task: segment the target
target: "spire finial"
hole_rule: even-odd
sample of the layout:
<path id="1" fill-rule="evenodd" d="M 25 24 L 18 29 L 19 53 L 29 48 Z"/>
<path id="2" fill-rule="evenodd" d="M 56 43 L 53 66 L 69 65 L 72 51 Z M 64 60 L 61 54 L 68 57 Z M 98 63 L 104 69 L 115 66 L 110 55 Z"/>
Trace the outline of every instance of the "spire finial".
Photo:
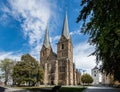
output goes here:
<path id="1" fill-rule="evenodd" d="M 68 5 L 66 4 L 65 4 L 66 11 L 66 13 L 68 9 Z"/>
<path id="2" fill-rule="evenodd" d="M 68 6 L 68 4 L 66 2 L 65 7 L 66 12 L 65 12 L 67 16 Z"/>

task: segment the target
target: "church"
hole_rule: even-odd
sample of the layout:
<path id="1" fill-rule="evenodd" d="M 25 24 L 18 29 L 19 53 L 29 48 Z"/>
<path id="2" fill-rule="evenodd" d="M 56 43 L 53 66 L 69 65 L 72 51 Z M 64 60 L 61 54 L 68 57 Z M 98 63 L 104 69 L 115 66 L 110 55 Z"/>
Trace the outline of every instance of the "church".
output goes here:
<path id="1" fill-rule="evenodd" d="M 40 64 L 44 71 L 44 78 L 43 83 L 46 85 L 76 85 L 80 84 L 80 73 L 76 68 L 74 63 L 73 62 L 73 46 L 71 37 L 69 32 L 68 23 L 67 13 L 66 13 L 63 24 L 62 33 L 60 38 L 57 44 L 57 55 L 55 52 L 54 53 L 50 43 L 48 28 L 46 28 L 45 33 L 43 45 L 40 51 Z"/>

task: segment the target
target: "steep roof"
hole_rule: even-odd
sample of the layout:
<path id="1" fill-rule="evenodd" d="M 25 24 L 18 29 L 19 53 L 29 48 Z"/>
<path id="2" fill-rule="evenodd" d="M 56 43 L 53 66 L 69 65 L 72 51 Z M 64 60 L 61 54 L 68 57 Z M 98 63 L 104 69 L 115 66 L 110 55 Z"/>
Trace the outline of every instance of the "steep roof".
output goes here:
<path id="1" fill-rule="evenodd" d="M 62 33 L 63 37 L 64 35 L 66 39 L 70 39 L 69 28 L 68 27 L 68 23 L 67 12 L 66 13 L 63 26 Z"/>
<path id="2" fill-rule="evenodd" d="M 50 42 L 48 30 L 48 26 L 47 25 L 44 38 L 44 42 L 43 45 L 47 48 L 51 47 L 50 46 Z"/>

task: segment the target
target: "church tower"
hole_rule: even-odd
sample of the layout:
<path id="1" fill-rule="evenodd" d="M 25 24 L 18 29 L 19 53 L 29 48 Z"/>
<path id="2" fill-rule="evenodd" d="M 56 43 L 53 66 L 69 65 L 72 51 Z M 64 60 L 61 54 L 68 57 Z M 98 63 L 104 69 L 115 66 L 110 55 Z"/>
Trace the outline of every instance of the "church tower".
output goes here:
<path id="1" fill-rule="evenodd" d="M 62 34 L 60 39 L 57 45 L 57 54 L 58 66 L 59 78 L 58 80 L 60 84 L 69 85 L 73 85 L 73 49 L 71 37 L 69 32 L 68 23 L 67 13 L 66 13 L 63 25 Z"/>
<path id="2" fill-rule="evenodd" d="M 42 48 L 40 52 L 40 62 L 42 67 L 44 68 L 44 66 L 47 61 L 49 56 L 52 51 L 52 49 L 50 43 L 49 35 L 48 30 L 48 25 L 45 32 L 44 40 Z"/>
<path id="3" fill-rule="evenodd" d="M 45 33 L 44 41 L 43 44 L 42 48 L 40 52 L 40 64 L 44 71 L 44 81 L 43 81 L 45 85 L 49 84 L 52 85 L 56 84 L 57 86 L 58 82 L 58 66 L 57 55 L 54 53 L 50 44 L 49 33 L 48 32 L 48 28 L 47 26 Z"/>
<path id="4" fill-rule="evenodd" d="M 81 80 L 80 79 L 80 77 L 76 75 L 78 75 L 78 74 L 75 68 L 75 65 L 73 63 L 73 49 L 72 40 L 69 32 L 68 21 L 67 14 L 66 12 L 63 24 L 62 33 L 60 39 L 57 44 L 57 54 L 53 52 L 52 47 L 50 43 L 49 35 L 48 31 L 48 27 L 46 28 L 45 33 L 43 45 L 40 52 L 40 65 L 41 67 L 44 71 L 44 78 L 43 82 L 46 86 L 47 84 L 50 85 L 74 85 L 78 84 L 77 79 Z"/>

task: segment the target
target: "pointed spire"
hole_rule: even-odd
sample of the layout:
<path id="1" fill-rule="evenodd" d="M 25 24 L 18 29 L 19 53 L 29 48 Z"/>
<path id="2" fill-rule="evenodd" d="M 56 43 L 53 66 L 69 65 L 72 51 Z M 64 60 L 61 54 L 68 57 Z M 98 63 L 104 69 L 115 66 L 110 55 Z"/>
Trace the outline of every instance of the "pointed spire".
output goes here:
<path id="1" fill-rule="evenodd" d="M 68 23 L 67 12 L 66 13 L 63 26 L 62 35 L 63 35 L 67 38 L 65 39 L 70 39 L 69 28 L 68 27 Z"/>
<path id="2" fill-rule="evenodd" d="M 44 41 L 43 45 L 47 48 L 51 47 L 50 46 L 50 42 L 48 30 L 48 23 L 47 25 L 45 33 L 44 40 Z"/>

